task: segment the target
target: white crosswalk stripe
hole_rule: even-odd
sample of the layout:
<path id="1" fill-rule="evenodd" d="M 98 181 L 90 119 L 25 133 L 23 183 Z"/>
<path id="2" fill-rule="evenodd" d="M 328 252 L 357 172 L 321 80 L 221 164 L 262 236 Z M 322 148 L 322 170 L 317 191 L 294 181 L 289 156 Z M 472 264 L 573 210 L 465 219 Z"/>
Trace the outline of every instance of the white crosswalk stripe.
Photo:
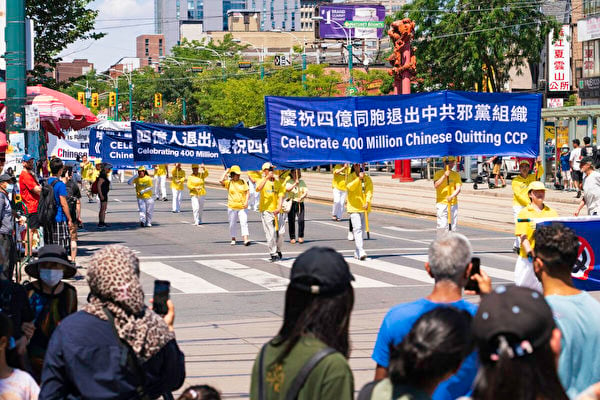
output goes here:
<path id="1" fill-rule="evenodd" d="M 507 270 L 481 265 L 481 268 L 491 277 L 509 281 L 514 281 L 514 272 Z M 427 255 L 403 255 L 403 257 L 423 262 L 423 263 L 427 261 L 428 257 Z"/>
<path id="2" fill-rule="evenodd" d="M 432 284 L 435 282 L 423 268 L 423 270 L 394 263 L 377 259 L 369 259 L 362 261 L 356 259 L 352 257 L 346 257 L 347 262 L 353 264 L 363 266 L 363 267 L 392 274 L 419 281 Z"/>
<path id="3" fill-rule="evenodd" d="M 237 262 L 229 260 L 217 259 L 211 260 L 196 260 L 195 262 L 208 267 L 228 274 L 235 277 L 246 280 L 252 283 L 270 290 L 279 291 L 286 290 L 289 280 L 285 278 L 254 268 L 251 268 Z"/>
<path id="4" fill-rule="evenodd" d="M 195 275 L 185 272 L 161 262 L 142 262 L 140 268 L 141 272 L 150 275 L 159 280 L 169 280 L 172 287 L 185 293 L 222 293 L 228 291 L 207 281 Z"/>

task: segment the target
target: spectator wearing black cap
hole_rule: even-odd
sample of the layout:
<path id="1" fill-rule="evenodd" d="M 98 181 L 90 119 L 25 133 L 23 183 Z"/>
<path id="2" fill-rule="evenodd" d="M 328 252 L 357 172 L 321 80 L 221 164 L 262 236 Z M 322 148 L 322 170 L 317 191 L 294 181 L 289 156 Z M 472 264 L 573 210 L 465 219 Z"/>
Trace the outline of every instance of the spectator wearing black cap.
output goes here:
<path id="1" fill-rule="evenodd" d="M 501 286 L 482 298 L 478 311 L 473 321 L 473 332 L 478 349 L 480 367 L 472 394 L 473 400 L 512 399 L 569 400 L 560 382 L 556 368 L 556 363 L 561 347 L 561 333 L 556 327 L 551 309 L 540 293 L 529 288 L 514 286 L 509 288 Z"/>
<path id="2" fill-rule="evenodd" d="M 536 243 L 533 265 L 537 277 L 542 283 L 544 294 L 554 314 L 555 321 L 562 334 L 562 346 L 558 366 L 559 377 L 569 397 L 573 398 L 595 382 L 600 382 L 600 359 L 597 355 L 600 351 L 600 303 L 587 293 L 574 288 L 571 273 L 584 273 L 577 265 L 579 246 L 579 239 L 575 232 L 561 224 L 552 225 L 539 227 L 534 234 Z"/>
<path id="3" fill-rule="evenodd" d="M 354 302 L 354 294 L 351 283 L 354 279 L 344 258 L 332 248 L 314 247 L 301 254 L 294 262 L 290 276 L 290 283 L 286 292 L 284 316 L 283 324 L 277 336 L 264 345 L 253 366 L 250 398 L 265 400 L 292 398 L 300 400 L 317 399 L 337 399 L 346 400 L 353 399 L 354 386 L 352 373 L 347 361 L 350 352 L 349 333 L 350 316 Z M 311 362 L 316 363 L 312 369 L 306 367 Z M 305 368 L 309 370 L 304 375 L 301 371 Z"/>
<path id="4" fill-rule="evenodd" d="M 581 150 L 581 155 L 583 158 L 588 157 L 592 158 L 592 166 L 597 167 L 598 159 L 598 152 L 597 148 L 592 145 L 591 142 L 591 138 L 587 136 L 583 138 L 584 145 Z M 582 168 L 582 172 L 584 172 Z"/>
<path id="5" fill-rule="evenodd" d="M 2 265 L 2 269 L 0 273 L 0 279 L 12 280 L 14 264 L 11 260 L 11 249 L 14 245 L 13 240 L 13 234 L 15 221 L 11 204 L 9 197 L 12 190 L 13 184 L 12 186 L 13 177 L 7 174 L 2 174 L 0 177 L 0 264 Z"/>
<path id="6" fill-rule="evenodd" d="M 574 215 L 578 216 L 584 205 L 587 205 L 588 213 L 590 215 L 600 215 L 600 172 L 594 170 L 594 163 L 592 157 L 584 157 L 580 162 L 581 170 L 584 174 L 583 189 L 583 197 Z"/>

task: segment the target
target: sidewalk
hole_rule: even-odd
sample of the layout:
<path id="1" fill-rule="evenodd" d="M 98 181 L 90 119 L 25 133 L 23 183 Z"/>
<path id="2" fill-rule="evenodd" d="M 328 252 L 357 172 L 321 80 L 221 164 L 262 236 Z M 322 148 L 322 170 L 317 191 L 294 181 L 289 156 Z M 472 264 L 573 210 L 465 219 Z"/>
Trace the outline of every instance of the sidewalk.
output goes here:
<path id="1" fill-rule="evenodd" d="M 486 185 L 480 184 L 478 190 L 473 190 L 473 183 L 464 183 L 459 199 L 459 225 L 483 228 L 512 233 L 514 229 L 512 205 L 512 191 L 509 180 L 505 188 L 488 189 Z M 401 182 L 391 178 L 391 174 L 376 174 L 371 176 L 374 186 L 374 194 L 372 207 L 376 210 L 410 214 L 435 218 L 435 191 L 432 180 L 420 179 L 413 182 Z M 331 186 L 332 176 L 331 172 L 303 172 L 302 176 L 309 190 L 308 200 L 331 203 L 333 198 Z M 546 193 L 546 202 L 548 206 L 556 210 L 560 216 L 572 216 L 580 200 L 575 198 L 575 192 L 565 192 L 549 189 Z M 222 167 L 208 166 L 209 176 L 206 181 L 209 186 L 220 186 L 218 181 L 223 171 Z"/>

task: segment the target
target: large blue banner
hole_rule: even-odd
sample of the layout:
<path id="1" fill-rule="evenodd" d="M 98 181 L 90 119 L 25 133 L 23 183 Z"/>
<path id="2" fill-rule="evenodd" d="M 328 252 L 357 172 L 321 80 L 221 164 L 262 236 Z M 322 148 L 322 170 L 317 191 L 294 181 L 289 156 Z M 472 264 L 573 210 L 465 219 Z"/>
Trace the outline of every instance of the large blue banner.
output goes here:
<path id="1" fill-rule="evenodd" d="M 400 159 L 435 157 L 447 155 L 510 155 L 528 157 L 536 157 L 539 152 L 541 106 L 542 96 L 537 94 L 501 93 L 479 93 L 448 91 L 395 96 L 319 98 L 281 97 L 266 97 L 265 102 L 271 159 L 274 164 L 283 163 L 310 162 L 314 164 L 345 162 L 370 162 Z"/>
<path id="2" fill-rule="evenodd" d="M 131 168 L 135 166 L 133 154 L 132 139 L 130 132 L 122 133 L 124 132 L 116 132 L 104 131 L 103 134 L 101 149 L 101 154 L 102 162 L 104 162 L 112 164 L 114 168 Z"/>
<path id="3" fill-rule="evenodd" d="M 574 285 L 579 289 L 590 291 L 600 290 L 600 260 L 596 257 L 600 256 L 600 217 L 582 217 L 576 218 L 572 217 L 570 218 L 555 218 L 539 222 L 538 225 L 549 225 L 555 223 L 561 223 L 565 226 L 573 229 L 578 236 L 580 245 L 578 253 L 578 259 L 572 269 L 572 277 Z"/>
<path id="4" fill-rule="evenodd" d="M 216 142 L 211 133 L 211 126 L 180 126 L 156 124 L 139 122 L 132 122 L 133 146 L 134 158 L 136 162 L 156 164 L 171 163 L 202 163 L 216 165 L 221 163 Z"/>

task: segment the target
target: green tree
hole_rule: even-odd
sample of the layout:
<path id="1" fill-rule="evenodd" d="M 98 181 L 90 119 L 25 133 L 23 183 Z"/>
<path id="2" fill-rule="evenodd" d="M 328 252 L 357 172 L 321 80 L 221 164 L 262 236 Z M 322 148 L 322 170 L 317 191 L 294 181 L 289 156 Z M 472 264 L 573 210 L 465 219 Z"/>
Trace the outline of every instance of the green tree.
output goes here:
<path id="1" fill-rule="evenodd" d="M 415 22 L 415 53 L 417 60 L 417 79 L 421 90 L 446 89 L 473 90 L 477 86 L 481 88 L 482 82 L 489 81 L 493 91 L 501 91 L 508 80 L 510 68 L 515 68 L 519 71 L 527 63 L 537 63 L 549 32 L 554 28 L 557 35 L 559 27 L 558 23 L 551 17 L 545 16 L 541 11 L 539 2 L 526 2 L 511 0 L 414 0 L 395 15 L 395 19 L 410 18 Z"/>
<path id="2" fill-rule="evenodd" d="M 97 40 L 103 37 L 105 33 L 94 32 L 94 26 L 98 11 L 87 8 L 93 0 L 62 0 L 58 1 L 52 0 L 26 0 L 26 16 L 33 20 L 35 33 L 35 68 L 32 74 L 32 81 L 40 83 L 55 85 L 54 80 L 45 76 L 46 72 L 53 69 L 61 59 L 58 54 L 68 46 L 78 40 L 89 39 Z"/>

